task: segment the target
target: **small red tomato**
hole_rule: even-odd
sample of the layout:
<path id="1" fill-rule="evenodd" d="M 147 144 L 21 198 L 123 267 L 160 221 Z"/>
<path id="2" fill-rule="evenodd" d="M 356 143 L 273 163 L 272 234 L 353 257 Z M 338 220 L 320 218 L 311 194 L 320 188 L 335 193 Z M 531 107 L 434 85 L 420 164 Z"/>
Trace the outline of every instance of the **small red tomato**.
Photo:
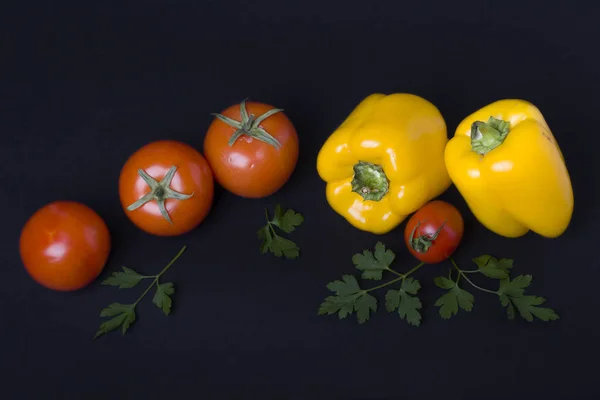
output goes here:
<path id="1" fill-rule="evenodd" d="M 25 268 L 29 275 L 37 282 L 43 286 L 53 290 L 62 291 L 73 291 L 85 287 L 97 278 L 103 269 L 107 261 L 111 247 L 109 230 L 101 217 L 94 211 L 85 205 L 76 202 L 66 201 L 56 201 L 45 206 L 36 211 L 25 224 L 22 230 L 20 238 L 20 255 Z"/>
<path id="2" fill-rule="evenodd" d="M 418 210 L 409 220 L 406 226 L 404 236 L 405 242 L 409 250 L 417 259 L 430 264 L 442 262 L 450 257 L 457 248 L 462 238 L 464 229 L 464 221 L 459 211 L 452 205 L 439 199 L 428 203 Z"/>
<path id="3" fill-rule="evenodd" d="M 176 141 L 164 140 L 147 144 L 130 156 L 121 171 L 119 182 L 119 193 L 122 206 L 129 219 L 142 230 L 158 236 L 174 236 L 189 232 L 200 224 L 208 214 L 212 206 L 214 191 L 214 184 L 211 170 L 206 160 L 197 150 L 186 144 Z"/>
<path id="4" fill-rule="evenodd" d="M 209 127 L 204 140 L 204 153 L 213 171 L 216 181 L 229 192 L 248 198 L 260 198 L 268 196 L 279 190 L 289 179 L 295 169 L 299 154 L 298 136 L 294 126 L 282 110 L 266 104 L 255 102 L 248 102 L 244 100 L 238 105 L 233 105 L 218 114 Z"/>

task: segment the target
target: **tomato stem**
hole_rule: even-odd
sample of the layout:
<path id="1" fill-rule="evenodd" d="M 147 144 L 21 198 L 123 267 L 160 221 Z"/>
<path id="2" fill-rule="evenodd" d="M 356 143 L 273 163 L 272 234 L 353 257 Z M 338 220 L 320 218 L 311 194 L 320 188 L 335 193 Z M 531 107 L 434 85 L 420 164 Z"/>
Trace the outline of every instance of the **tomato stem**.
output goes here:
<path id="1" fill-rule="evenodd" d="M 278 149 L 282 146 L 280 142 L 260 126 L 263 121 L 273 115 L 284 110 L 275 108 L 270 110 L 263 114 L 257 117 L 253 115 L 248 114 L 246 107 L 246 98 L 240 103 L 240 109 L 241 121 L 237 121 L 233 119 L 218 113 L 210 113 L 215 117 L 226 124 L 236 129 L 235 133 L 229 138 L 228 144 L 230 147 L 243 135 L 245 135 L 261 141 L 271 145 Z"/>
<path id="2" fill-rule="evenodd" d="M 422 222 L 419 220 L 411 232 L 410 241 L 411 248 L 418 253 L 426 253 L 437 238 L 445 225 L 447 221 L 444 221 L 439 227 L 433 235 L 423 234 L 415 238 L 416 231 Z"/>
<path id="3" fill-rule="evenodd" d="M 142 169 L 138 169 L 138 173 L 143 180 L 147 183 L 151 190 L 135 202 L 128 206 L 126 210 L 133 211 L 151 201 L 155 200 L 163 217 L 171 224 L 173 223 L 166 209 L 165 202 L 168 199 L 186 200 L 192 197 L 195 193 L 187 194 L 178 192 L 170 188 L 171 182 L 175 174 L 177 167 L 173 165 L 159 182 Z"/>

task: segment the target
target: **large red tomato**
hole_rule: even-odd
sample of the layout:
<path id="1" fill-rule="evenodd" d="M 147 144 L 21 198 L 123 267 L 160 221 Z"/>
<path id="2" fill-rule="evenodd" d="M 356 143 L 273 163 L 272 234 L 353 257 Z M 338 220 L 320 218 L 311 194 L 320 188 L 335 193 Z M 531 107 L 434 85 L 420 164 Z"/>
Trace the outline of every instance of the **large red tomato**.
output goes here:
<path id="1" fill-rule="evenodd" d="M 109 230 L 101 217 L 94 211 L 85 205 L 76 202 L 66 201 L 56 201 L 45 206 L 36 211 L 25 224 L 22 230 L 20 238 L 20 255 L 26 270 L 35 281 L 48 288 L 59 291 L 73 291 L 85 287 L 97 278 L 103 269 L 107 261 L 111 247 Z"/>
<path id="2" fill-rule="evenodd" d="M 446 202 L 439 200 L 435 200 L 428 203 L 418 210 L 409 220 L 405 229 L 404 238 L 409 251 L 418 259 L 427 263 L 438 263 L 443 261 L 450 257 L 457 248 L 462 238 L 464 229 L 464 224 L 463 219 L 459 211 L 452 205 Z"/>
<path id="3" fill-rule="evenodd" d="M 159 236 L 174 236 L 189 232 L 200 224 L 208 214 L 212 206 L 214 191 L 214 183 L 211 170 L 206 160 L 197 150 L 186 144 L 176 141 L 164 140 L 147 144 L 130 156 L 121 171 L 119 183 L 120 200 L 125 213 L 134 224 L 146 232 Z"/>
<path id="4" fill-rule="evenodd" d="M 217 182 L 227 190 L 242 197 L 259 198 L 268 196 L 279 190 L 289 179 L 295 169 L 299 154 L 298 136 L 294 126 L 282 110 L 269 105 L 257 102 L 248 102 L 244 101 L 240 104 L 232 105 L 219 114 L 215 114 L 216 118 L 209 127 L 204 140 L 204 153 L 213 171 Z"/>

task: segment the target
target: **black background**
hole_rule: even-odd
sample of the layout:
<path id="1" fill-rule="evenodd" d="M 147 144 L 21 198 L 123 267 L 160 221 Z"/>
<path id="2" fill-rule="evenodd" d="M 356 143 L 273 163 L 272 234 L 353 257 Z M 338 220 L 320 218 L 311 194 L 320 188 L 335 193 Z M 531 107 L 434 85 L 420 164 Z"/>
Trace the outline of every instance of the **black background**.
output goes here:
<path id="1" fill-rule="evenodd" d="M 598 69 L 599 7 L 592 2 L 316 1 L 144 1 L 15 2 L 2 6 L 0 30 L 1 97 L 0 134 L 3 171 L 1 204 L 3 227 L 0 364 L 4 399 L 263 398 L 345 399 L 422 398 L 472 399 L 491 398 L 597 398 L 600 394 L 597 382 L 598 277 L 600 260 L 597 254 L 597 118 L 600 111 Z M 403 246 L 402 227 L 381 237 L 353 229 L 328 206 L 315 166 L 317 152 L 326 138 L 362 98 L 374 92 L 408 92 L 420 95 L 437 105 L 447 121 L 449 137 L 464 116 L 497 99 L 518 96 L 540 107 L 564 152 L 575 189 L 575 210 L 570 227 L 562 237 L 551 241 L 532 234 L 508 240 L 483 229 L 476 221 L 453 186 L 442 197 L 460 208 L 466 220 L 465 239 L 455 258 L 463 264 L 483 253 L 515 259 L 515 272 L 535 276 L 529 292 L 546 297 L 562 318 L 554 323 L 508 321 L 496 298 L 475 291 L 475 309 L 443 322 L 433 304 L 441 292 L 431 280 L 448 269 L 436 265 L 419 272 L 424 321 L 418 329 L 380 309 L 367 324 L 358 325 L 355 318 L 318 317 L 315 311 L 328 292 L 324 284 L 354 271 L 350 257 L 381 240 L 396 252 L 396 267 L 405 271 L 416 263 Z M 119 206 L 117 186 L 120 169 L 131 152 L 154 139 L 177 139 L 200 148 L 211 114 L 247 97 L 284 108 L 300 133 L 301 155 L 295 174 L 283 189 L 267 199 L 246 200 L 219 190 L 210 217 L 194 232 L 178 238 L 153 238 L 131 225 Z M 36 209 L 56 199 L 77 200 L 89 205 L 105 219 L 112 233 L 113 251 L 100 280 L 76 294 L 52 292 L 34 283 L 24 271 L 17 252 L 21 226 Z M 104 287 L 99 282 L 123 265 L 148 273 L 158 272 L 185 243 L 189 249 L 165 276 L 176 284 L 173 315 L 166 317 L 146 298 L 138 308 L 138 319 L 124 338 L 118 331 L 91 341 L 100 322 L 99 311 L 113 301 L 133 301 L 141 290 Z M 263 225 L 263 208 L 280 203 L 304 213 L 306 221 L 292 236 L 302 249 L 299 260 L 290 261 L 259 254 L 255 231 Z"/>

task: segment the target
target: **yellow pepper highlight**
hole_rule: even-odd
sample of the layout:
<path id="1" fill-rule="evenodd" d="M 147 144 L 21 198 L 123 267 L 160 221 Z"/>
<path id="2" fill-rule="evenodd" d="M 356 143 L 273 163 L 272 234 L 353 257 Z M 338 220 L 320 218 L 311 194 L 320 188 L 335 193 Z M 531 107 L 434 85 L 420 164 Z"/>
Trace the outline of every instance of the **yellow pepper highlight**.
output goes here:
<path id="1" fill-rule="evenodd" d="M 326 141 L 318 154 L 317 169 L 320 176 L 326 183 L 326 196 L 330 206 L 356 228 L 376 234 L 387 233 L 401 223 L 406 217 L 443 192 L 452 184 L 444 164 L 444 150 L 448 140 L 446 124 L 439 110 L 430 102 L 418 96 L 404 93 L 390 94 L 372 94 L 364 99 Z"/>
<path id="2" fill-rule="evenodd" d="M 530 230 L 545 237 L 554 238 L 560 236 L 570 223 L 574 202 L 573 193 L 570 179 L 561 150 L 541 112 L 531 102 L 515 99 L 505 99 L 490 104 L 475 112 L 463 120 L 457 128 L 454 136 L 448 143 L 445 153 L 445 163 L 451 178 L 477 219 L 490 230 L 502 236 L 513 238 L 524 235 Z"/>

